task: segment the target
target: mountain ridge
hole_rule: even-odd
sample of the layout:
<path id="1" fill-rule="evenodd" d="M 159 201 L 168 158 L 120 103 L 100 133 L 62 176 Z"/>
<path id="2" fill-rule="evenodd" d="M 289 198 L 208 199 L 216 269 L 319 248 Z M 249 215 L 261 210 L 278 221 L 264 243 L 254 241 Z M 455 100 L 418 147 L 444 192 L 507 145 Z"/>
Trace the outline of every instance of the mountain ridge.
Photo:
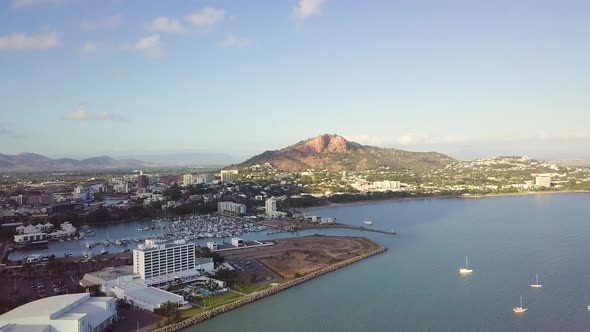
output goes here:
<path id="1" fill-rule="evenodd" d="M 129 168 L 148 167 L 154 165 L 137 160 L 130 159 L 120 160 L 104 155 L 84 159 L 62 158 L 53 159 L 36 153 L 21 153 L 14 155 L 0 154 L 0 171 L 9 172 L 28 172 L 51 171 L 95 170 L 96 169 L 120 169 Z"/>

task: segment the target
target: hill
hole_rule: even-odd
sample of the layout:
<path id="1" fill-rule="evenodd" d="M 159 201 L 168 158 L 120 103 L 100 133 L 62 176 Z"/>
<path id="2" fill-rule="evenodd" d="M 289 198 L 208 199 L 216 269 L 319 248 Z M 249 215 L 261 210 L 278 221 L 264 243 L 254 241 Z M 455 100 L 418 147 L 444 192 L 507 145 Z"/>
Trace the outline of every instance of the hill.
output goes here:
<path id="1" fill-rule="evenodd" d="M 53 159 L 42 155 L 31 153 L 21 153 L 23 154 L 11 155 L 0 154 L 0 171 L 9 172 L 33 172 L 56 171 L 93 170 L 136 168 L 150 166 L 150 164 L 136 160 L 117 160 L 107 156 L 101 156 L 80 160 L 68 158 Z"/>
<path id="2" fill-rule="evenodd" d="M 337 171 L 374 169 L 383 166 L 415 170 L 422 170 L 442 168 L 455 160 L 443 154 L 432 152 L 413 152 L 395 149 L 370 146 L 349 141 L 338 135 L 325 134 L 298 143 L 280 150 L 268 151 L 253 157 L 236 166 L 246 167 L 258 164 L 270 163 L 278 169 L 286 171 L 301 171 L 309 169 Z"/>

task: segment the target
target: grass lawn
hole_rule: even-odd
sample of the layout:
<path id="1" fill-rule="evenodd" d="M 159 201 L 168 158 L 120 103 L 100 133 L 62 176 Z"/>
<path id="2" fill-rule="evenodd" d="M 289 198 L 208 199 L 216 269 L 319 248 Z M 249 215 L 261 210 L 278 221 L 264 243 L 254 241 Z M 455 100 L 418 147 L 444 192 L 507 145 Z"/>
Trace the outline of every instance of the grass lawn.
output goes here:
<path id="1" fill-rule="evenodd" d="M 188 318 L 207 311 L 220 306 L 237 300 L 243 296 L 239 294 L 232 292 L 228 292 L 222 294 L 210 296 L 205 299 L 206 307 L 204 308 L 199 307 L 195 306 L 189 309 L 181 311 L 182 318 Z"/>
<path id="2" fill-rule="evenodd" d="M 181 311 L 181 316 L 183 319 L 188 318 L 207 311 L 225 304 L 233 302 L 243 297 L 242 295 L 235 293 L 230 291 L 222 294 L 209 296 L 204 300 L 207 306 L 203 308 L 196 306 L 192 308 L 185 310 Z M 242 288 L 235 290 L 246 294 L 250 294 L 269 288 L 271 283 L 271 282 L 265 282 L 261 283 L 249 284 Z M 203 305 L 200 301 L 198 305 Z M 282 283 L 286 281 L 282 281 L 278 283 Z"/>

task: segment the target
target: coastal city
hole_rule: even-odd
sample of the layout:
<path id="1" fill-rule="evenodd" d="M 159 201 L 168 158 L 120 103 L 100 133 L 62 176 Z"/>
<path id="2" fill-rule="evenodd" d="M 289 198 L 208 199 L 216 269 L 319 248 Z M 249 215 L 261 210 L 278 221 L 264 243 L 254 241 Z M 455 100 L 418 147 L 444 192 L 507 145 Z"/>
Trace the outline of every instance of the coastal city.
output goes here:
<path id="1" fill-rule="evenodd" d="M 6 311 L 24 303 L 82 290 L 95 294 L 102 294 L 127 304 L 125 313 L 147 323 L 140 327 L 149 329 L 189 319 L 227 303 L 234 303 L 249 292 L 258 292 L 285 284 L 288 280 L 305 275 L 305 264 L 297 263 L 297 272 L 282 265 L 274 266 L 256 250 L 277 251 L 277 240 L 264 240 L 265 236 L 304 229 L 342 226 L 352 229 L 356 227 L 340 224 L 330 216 L 307 216 L 303 208 L 337 203 L 373 200 L 442 197 L 468 198 L 492 195 L 583 190 L 590 189 L 590 169 L 542 162 L 524 157 L 497 157 L 470 161 L 454 161 L 439 169 L 423 170 L 395 169 L 383 165 L 375 169 L 338 171 L 309 169 L 299 172 L 280 171 L 270 163 L 216 170 L 199 171 L 174 169 L 135 171 L 128 173 L 5 174 L 1 182 L 0 201 L 0 217 L 2 229 L 2 276 L 10 286 L 3 290 L 2 310 Z M 104 321 L 89 323 L 95 326 L 119 324 L 121 313 L 117 314 L 114 303 L 107 302 L 102 307 Z M 95 300 L 75 295 L 71 310 Z M 104 225 L 125 225 L 120 231 L 103 231 Z M 368 220 L 355 229 L 373 230 Z M 305 241 L 311 251 L 321 241 Z M 289 240 L 281 246 L 291 247 Z M 324 265 L 311 267 L 315 271 Z"/>
<path id="2" fill-rule="evenodd" d="M 263 332 L 518 331 L 588 331 L 590 326 L 590 291 L 587 286 L 590 250 L 590 96 L 589 1 L 374 1 L 292 0 L 278 1 L 0 0 L 0 323 L 0 332 Z"/>

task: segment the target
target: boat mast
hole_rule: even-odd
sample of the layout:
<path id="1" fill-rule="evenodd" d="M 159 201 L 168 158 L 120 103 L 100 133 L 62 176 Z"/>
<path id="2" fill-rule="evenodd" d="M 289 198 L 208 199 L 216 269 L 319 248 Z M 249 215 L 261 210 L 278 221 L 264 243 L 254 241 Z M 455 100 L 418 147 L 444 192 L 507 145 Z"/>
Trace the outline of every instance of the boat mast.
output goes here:
<path id="1" fill-rule="evenodd" d="M 522 296 L 520 296 L 520 307 L 522 308 L 523 307 L 522 300 Z"/>
<path id="2" fill-rule="evenodd" d="M 465 266 L 467 270 L 468 268 L 468 258 L 466 255 L 465 259 L 466 257 L 466 266 Z"/>

